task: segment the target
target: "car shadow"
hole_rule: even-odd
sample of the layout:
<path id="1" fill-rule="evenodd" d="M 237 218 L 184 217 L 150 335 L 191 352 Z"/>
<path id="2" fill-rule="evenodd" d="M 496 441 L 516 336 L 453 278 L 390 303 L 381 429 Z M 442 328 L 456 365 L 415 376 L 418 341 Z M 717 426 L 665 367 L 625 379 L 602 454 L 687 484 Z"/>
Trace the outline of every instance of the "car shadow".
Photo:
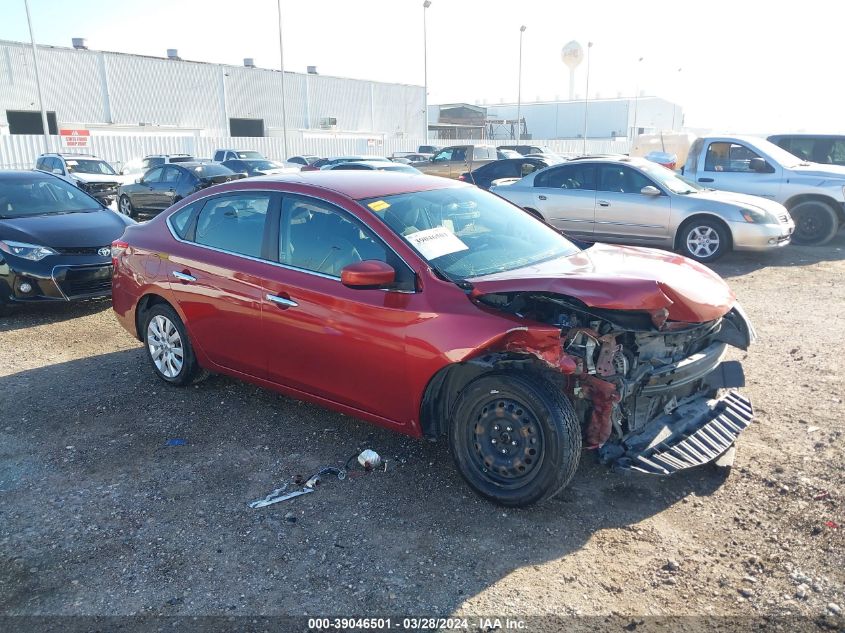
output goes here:
<path id="1" fill-rule="evenodd" d="M 638 524 L 692 495 L 707 496 L 719 488 L 724 476 L 705 468 L 668 478 L 614 474 L 585 452 L 573 483 L 545 505 L 519 510 L 501 508 L 475 496 L 458 475 L 444 442 L 428 444 L 225 377 L 213 376 L 202 384 L 180 389 L 159 382 L 138 348 L 32 369 L 0 378 L 0 407 L 17 412 L 0 430 L 0 491 L 5 515 L 0 532 L 0 614 L 60 613 L 110 614 L 117 603 L 119 613 L 208 614 L 451 614 L 465 601 L 522 568 L 571 557 L 605 529 L 624 528 L 622 539 L 643 540 Z M 387 459 L 387 468 L 368 473 L 354 467 L 343 481 L 327 474 L 314 493 L 261 509 L 249 509 L 247 503 L 300 476 L 307 477 L 327 465 L 340 466 L 364 448 L 374 449 Z M 550 576 L 548 582 L 571 582 L 575 579 Z"/>
<path id="2" fill-rule="evenodd" d="M 7 332 L 60 322 L 81 317 L 95 314 L 111 308 L 111 302 L 110 298 L 68 302 L 62 301 L 33 304 L 21 304 L 13 306 L 9 314 L 5 316 L 0 316 L 0 333 Z"/>
<path id="3" fill-rule="evenodd" d="M 785 247 L 771 251 L 759 252 L 730 252 L 716 262 L 708 265 L 723 277 L 727 278 L 745 275 L 765 267 L 787 267 L 813 265 L 828 261 L 837 261 L 845 259 L 845 231 L 840 231 L 835 238 L 823 246 L 799 246 L 791 244 Z"/>

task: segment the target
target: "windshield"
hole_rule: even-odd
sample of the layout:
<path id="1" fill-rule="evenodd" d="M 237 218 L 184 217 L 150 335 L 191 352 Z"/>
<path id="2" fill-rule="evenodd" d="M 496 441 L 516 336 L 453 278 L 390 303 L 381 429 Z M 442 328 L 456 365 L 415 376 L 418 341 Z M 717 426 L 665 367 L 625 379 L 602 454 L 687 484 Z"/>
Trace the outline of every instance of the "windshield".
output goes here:
<path id="1" fill-rule="evenodd" d="M 30 177 L 14 178 L 5 177 L 0 180 L 0 218 L 8 218 L 98 210 L 101 206 L 91 197 L 78 188 L 58 178 L 40 179 Z"/>
<path id="2" fill-rule="evenodd" d="M 686 180 L 681 178 L 672 171 L 660 165 L 653 164 L 647 165 L 638 165 L 641 170 L 663 187 L 674 193 L 684 195 L 699 192 L 705 189 Z"/>
<path id="3" fill-rule="evenodd" d="M 262 154 L 256 151 L 238 151 L 236 156 L 240 159 L 263 159 Z"/>
<path id="4" fill-rule="evenodd" d="M 579 249 L 553 229 L 517 207 L 499 197 L 474 187 L 458 187 L 361 200 L 364 206 L 402 238 L 447 279 L 455 281 L 514 269 L 573 254 Z"/>
<path id="5" fill-rule="evenodd" d="M 114 175 L 116 173 L 110 165 L 103 160 L 95 159 L 85 159 L 76 158 L 72 159 L 66 159 L 67 168 L 70 173 L 102 174 L 107 175 Z"/>

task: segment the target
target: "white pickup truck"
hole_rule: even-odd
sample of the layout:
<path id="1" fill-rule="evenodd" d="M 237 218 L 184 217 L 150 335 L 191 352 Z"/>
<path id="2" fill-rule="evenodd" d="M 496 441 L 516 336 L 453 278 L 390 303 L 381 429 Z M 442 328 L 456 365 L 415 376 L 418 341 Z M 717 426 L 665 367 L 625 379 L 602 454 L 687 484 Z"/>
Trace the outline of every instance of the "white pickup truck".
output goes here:
<path id="1" fill-rule="evenodd" d="M 787 207 L 796 225 L 791 241 L 796 244 L 824 244 L 834 237 L 845 222 L 845 166 L 806 162 L 767 140 L 748 136 L 714 136 L 695 139 L 681 172 L 685 178 L 707 188 L 755 195 L 775 200 Z"/>

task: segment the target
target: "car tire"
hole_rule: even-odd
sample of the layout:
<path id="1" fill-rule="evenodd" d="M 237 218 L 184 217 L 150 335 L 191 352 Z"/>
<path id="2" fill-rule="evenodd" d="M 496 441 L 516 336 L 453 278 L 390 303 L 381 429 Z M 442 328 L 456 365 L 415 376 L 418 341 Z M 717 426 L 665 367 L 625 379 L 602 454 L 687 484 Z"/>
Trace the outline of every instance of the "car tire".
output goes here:
<path id="1" fill-rule="evenodd" d="M 683 224 L 678 233 L 678 241 L 681 253 L 687 257 L 703 263 L 713 262 L 723 256 L 730 248 L 730 236 L 725 226 L 716 220 L 705 218 L 695 218 Z"/>
<path id="2" fill-rule="evenodd" d="M 166 383 L 178 386 L 184 386 L 203 380 L 209 374 L 199 366 L 184 324 L 174 309 L 168 304 L 160 303 L 153 306 L 144 314 L 143 325 L 143 336 L 146 355 L 158 377 Z"/>
<path id="3" fill-rule="evenodd" d="M 118 203 L 118 211 L 123 214 L 133 219 L 137 218 L 137 214 L 131 200 L 126 194 L 120 196 Z"/>
<path id="4" fill-rule="evenodd" d="M 504 506 L 519 507 L 535 504 L 551 498 L 567 485 L 577 471 L 582 443 L 580 426 L 572 405 L 559 389 L 541 376 L 534 374 L 496 373 L 482 375 L 465 387 L 458 398 L 449 432 L 450 445 L 457 468 L 470 487 L 482 497 Z"/>
<path id="5" fill-rule="evenodd" d="M 822 245 L 830 241 L 836 234 L 840 228 L 839 219 L 834 209 L 827 203 L 817 200 L 808 200 L 797 204 L 790 208 L 790 213 L 795 223 L 795 229 L 791 237 L 791 242 L 797 245 Z"/>

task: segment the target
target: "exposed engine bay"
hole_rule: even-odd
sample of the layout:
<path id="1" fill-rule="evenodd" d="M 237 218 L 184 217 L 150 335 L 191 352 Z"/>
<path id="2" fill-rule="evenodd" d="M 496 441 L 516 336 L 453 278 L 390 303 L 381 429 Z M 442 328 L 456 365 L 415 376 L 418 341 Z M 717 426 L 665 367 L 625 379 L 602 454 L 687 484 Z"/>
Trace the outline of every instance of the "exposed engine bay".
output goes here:
<path id="1" fill-rule="evenodd" d="M 565 370 L 566 388 L 581 421 L 586 447 L 599 449 L 603 459 L 629 465 L 632 459 L 659 448 L 664 451 L 693 436 L 691 440 L 681 445 L 683 459 L 692 453 L 691 465 L 665 455 L 653 469 L 654 458 L 640 470 L 665 474 L 674 470 L 711 461 L 731 447 L 736 436 L 751 420 L 751 403 L 735 392 L 728 393 L 734 398 L 727 403 L 717 397 L 719 390 L 745 386 L 740 362 L 722 360 L 728 345 L 746 350 L 755 338 L 754 330 L 739 303 L 721 318 L 701 323 L 686 323 L 666 320 L 666 315 L 645 312 L 593 309 L 570 297 L 544 293 L 515 292 L 482 295 L 478 299 L 481 303 L 525 319 L 556 326 L 561 330 L 561 352 L 574 360 L 574 371 Z M 722 421 L 714 419 L 730 407 L 742 409 L 739 420 Z M 705 426 L 712 427 L 703 431 L 704 439 L 694 437 Z M 715 439 L 709 436 L 716 426 L 719 434 Z"/>

